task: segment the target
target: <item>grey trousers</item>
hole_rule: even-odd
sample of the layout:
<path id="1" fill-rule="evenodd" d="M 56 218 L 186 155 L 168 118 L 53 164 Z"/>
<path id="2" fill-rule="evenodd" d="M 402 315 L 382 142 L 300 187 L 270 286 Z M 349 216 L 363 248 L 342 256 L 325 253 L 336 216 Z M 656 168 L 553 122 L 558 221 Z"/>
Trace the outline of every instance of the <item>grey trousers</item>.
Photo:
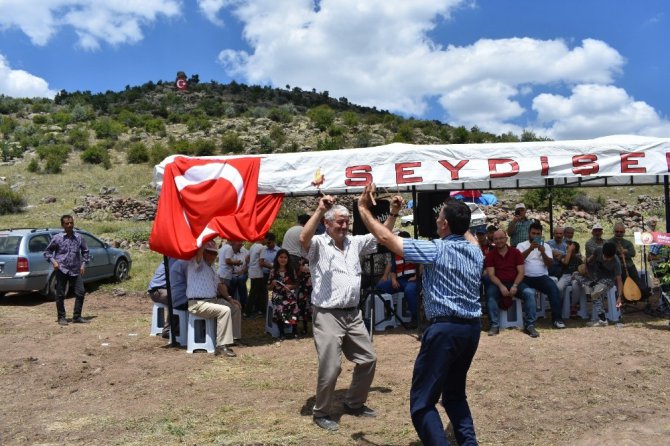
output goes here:
<path id="1" fill-rule="evenodd" d="M 351 385 L 345 397 L 345 403 L 352 408 L 359 408 L 365 403 L 374 377 L 376 365 L 376 355 L 360 312 L 358 308 L 352 310 L 328 309 L 313 307 L 313 336 L 318 358 L 318 373 L 315 404 L 313 410 L 313 417 L 329 416 L 337 379 L 341 371 L 341 358 L 342 354 L 350 361 L 355 363 Z"/>

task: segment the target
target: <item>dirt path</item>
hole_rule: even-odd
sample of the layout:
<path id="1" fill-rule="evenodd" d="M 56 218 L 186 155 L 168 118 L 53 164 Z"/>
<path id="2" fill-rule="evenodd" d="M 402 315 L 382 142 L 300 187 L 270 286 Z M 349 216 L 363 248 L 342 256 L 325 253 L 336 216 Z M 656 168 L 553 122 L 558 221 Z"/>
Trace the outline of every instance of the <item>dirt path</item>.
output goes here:
<path id="1" fill-rule="evenodd" d="M 262 331 L 262 319 L 245 320 L 244 335 L 250 346 L 237 349 L 238 358 L 228 359 L 200 353 L 190 355 L 181 349 L 166 348 L 163 339 L 148 336 L 152 303 L 138 294 L 118 297 L 96 291 L 87 297 L 84 316 L 93 318 L 91 324 L 60 327 L 55 322 L 55 305 L 37 296 L 10 296 L 0 299 L 0 408 L 0 445 L 182 444 L 409 445 L 419 444 L 407 412 L 412 366 L 420 344 L 402 328 L 376 335 L 374 341 L 379 357 L 378 370 L 368 404 L 381 412 L 377 419 L 360 420 L 343 414 L 339 432 L 329 434 L 310 423 L 316 368 L 314 347 L 311 338 L 274 343 Z M 625 327 L 586 328 L 581 320 L 569 320 L 567 330 L 551 330 L 545 320 L 538 325 L 542 337 L 535 339 L 510 329 L 493 338 L 483 335 L 469 378 L 469 398 L 481 445 L 664 445 L 670 443 L 670 331 L 666 320 L 653 319 L 640 312 L 627 316 Z M 351 365 L 346 363 L 338 387 L 338 396 L 342 396 L 351 376 Z M 71 311 L 71 299 L 65 305 Z"/>

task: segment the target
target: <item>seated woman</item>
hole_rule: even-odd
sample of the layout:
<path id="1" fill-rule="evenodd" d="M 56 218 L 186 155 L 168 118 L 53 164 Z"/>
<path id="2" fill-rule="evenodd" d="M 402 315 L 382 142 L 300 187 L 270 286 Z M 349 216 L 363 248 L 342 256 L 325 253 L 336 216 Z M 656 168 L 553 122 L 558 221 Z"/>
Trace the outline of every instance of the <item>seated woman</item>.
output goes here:
<path id="1" fill-rule="evenodd" d="M 418 310 L 417 305 L 417 265 L 411 262 L 407 262 L 400 256 L 394 254 L 390 267 L 389 279 L 380 281 L 376 287 L 387 293 L 392 294 L 402 291 L 404 293 L 412 319 L 409 325 L 411 329 L 416 327 Z M 410 234 L 404 230 L 398 233 L 399 237 L 409 238 Z"/>
<path id="2" fill-rule="evenodd" d="M 277 253 L 274 260 L 272 269 L 269 275 L 267 287 L 271 294 L 271 301 L 273 305 L 273 320 L 278 326 L 280 340 L 285 339 L 285 326 L 287 325 L 293 328 L 293 332 L 297 335 L 296 328 L 299 311 L 295 291 L 298 286 L 298 280 L 297 275 L 292 265 L 289 260 L 289 252 L 285 249 L 280 249 Z"/>

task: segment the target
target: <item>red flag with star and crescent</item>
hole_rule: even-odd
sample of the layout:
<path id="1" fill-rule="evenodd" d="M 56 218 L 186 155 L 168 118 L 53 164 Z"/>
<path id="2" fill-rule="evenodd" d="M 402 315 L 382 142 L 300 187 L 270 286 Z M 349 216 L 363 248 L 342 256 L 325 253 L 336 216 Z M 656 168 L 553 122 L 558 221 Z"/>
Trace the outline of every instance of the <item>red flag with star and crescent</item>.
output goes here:
<path id="1" fill-rule="evenodd" d="M 155 219 L 149 239 L 149 245 L 152 250 L 173 258 L 190 259 L 203 243 L 218 236 L 230 240 L 253 241 L 261 239 L 270 228 L 282 204 L 283 194 L 258 195 L 258 177 L 261 159 L 254 157 L 220 160 L 177 157 L 172 162 L 166 165 Z"/>

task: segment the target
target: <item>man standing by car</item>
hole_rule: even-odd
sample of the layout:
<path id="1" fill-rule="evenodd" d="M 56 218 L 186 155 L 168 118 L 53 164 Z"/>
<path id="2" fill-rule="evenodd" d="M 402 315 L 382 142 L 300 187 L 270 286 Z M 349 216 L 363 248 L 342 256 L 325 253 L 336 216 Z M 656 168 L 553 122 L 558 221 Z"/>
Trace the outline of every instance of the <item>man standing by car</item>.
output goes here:
<path id="1" fill-rule="evenodd" d="M 75 302 L 72 323 L 88 323 L 89 321 L 81 317 L 84 300 L 85 291 L 83 283 L 83 275 L 85 271 L 85 266 L 89 261 L 89 250 L 82 236 L 74 232 L 74 218 L 70 215 L 63 215 L 60 220 L 64 232 L 54 235 L 44 252 L 44 257 L 53 265 L 56 276 L 56 293 L 57 321 L 59 325 L 68 325 L 64 303 L 66 286 L 74 290 Z"/>

